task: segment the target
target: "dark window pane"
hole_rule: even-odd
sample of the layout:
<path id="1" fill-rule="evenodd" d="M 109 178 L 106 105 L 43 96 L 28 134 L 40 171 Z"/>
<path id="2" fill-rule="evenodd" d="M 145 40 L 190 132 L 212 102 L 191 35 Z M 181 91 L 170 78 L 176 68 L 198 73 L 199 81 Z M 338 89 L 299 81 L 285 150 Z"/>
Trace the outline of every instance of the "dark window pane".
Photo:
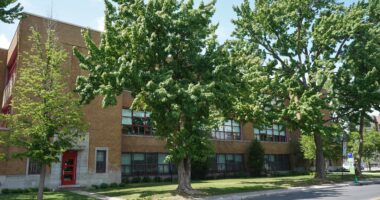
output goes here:
<path id="1" fill-rule="evenodd" d="M 106 171 L 106 151 L 104 150 L 97 150 L 96 157 L 96 173 L 105 173 Z"/>

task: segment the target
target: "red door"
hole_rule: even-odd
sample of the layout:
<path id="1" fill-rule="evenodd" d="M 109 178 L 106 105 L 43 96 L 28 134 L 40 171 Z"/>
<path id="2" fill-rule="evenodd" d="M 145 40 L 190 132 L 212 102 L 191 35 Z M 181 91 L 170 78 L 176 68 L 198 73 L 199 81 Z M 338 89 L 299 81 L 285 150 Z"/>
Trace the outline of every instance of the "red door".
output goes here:
<path id="1" fill-rule="evenodd" d="M 76 171 L 77 155 L 77 151 L 67 151 L 63 153 L 62 158 L 62 163 L 61 184 L 64 185 L 75 185 L 76 183 Z"/>

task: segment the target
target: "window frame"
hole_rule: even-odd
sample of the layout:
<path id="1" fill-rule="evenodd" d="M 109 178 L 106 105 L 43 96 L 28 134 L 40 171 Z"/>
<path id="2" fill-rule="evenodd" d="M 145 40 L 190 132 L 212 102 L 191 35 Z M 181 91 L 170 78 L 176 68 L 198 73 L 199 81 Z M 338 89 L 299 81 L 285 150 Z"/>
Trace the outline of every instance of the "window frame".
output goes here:
<path id="1" fill-rule="evenodd" d="M 211 131 L 211 138 L 217 140 L 242 140 L 242 127 L 241 123 L 232 119 L 230 119 L 226 121 L 221 125 Z M 239 132 L 235 132 L 235 129 L 233 129 L 237 127 L 239 128 Z M 226 127 L 230 127 L 230 129 L 231 131 L 226 130 Z M 217 135 L 221 135 L 223 137 L 217 137 Z M 235 123 L 238 124 L 236 127 Z M 225 124 L 228 123 L 230 124 Z M 231 138 L 228 138 L 229 137 Z"/>
<path id="2" fill-rule="evenodd" d="M 153 136 L 155 131 L 154 126 L 153 128 L 153 123 L 150 118 L 151 112 L 145 111 L 139 111 L 135 110 L 125 107 L 122 108 L 121 117 L 122 133 L 125 135 L 136 135 Z M 130 116 L 124 116 L 123 114 L 124 110 L 129 110 L 131 114 Z M 145 116 L 141 117 L 137 117 L 137 116 L 133 114 L 139 112 L 143 112 Z M 132 124 L 123 124 L 123 119 L 130 119 L 131 123 Z M 134 123 L 138 120 L 142 120 L 143 124 L 138 124 Z M 144 130 L 141 133 L 140 130 Z M 134 131 L 137 130 L 137 133 Z M 128 130 L 130 129 L 131 131 Z"/>
<path id="3" fill-rule="evenodd" d="M 288 142 L 288 135 L 286 127 L 280 124 L 272 124 L 270 127 L 266 126 L 265 125 L 264 129 L 255 128 L 254 126 L 253 130 L 254 138 L 259 141 L 265 142 L 269 142 L 284 143 Z M 276 130 L 278 134 L 275 134 Z M 284 133 L 284 135 L 281 135 L 281 133 Z M 280 128 L 281 126 L 282 128 L 282 129 Z"/>
<path id="4" fill-rule="evenodd" d="M 209 166 L 208 172 L 211 173 L 229 173 L 244 172 L 245 169 L 244 154 L 230 153 L 225 153 L 227 154 L 222 153 L 219 153 L 209 156 L 208 160 Z M 224 156 L 224 162 L 220 162 L 219 156 Z M 237 157 L 240 156 L 241 160 L 237 162 Z M 232 156 L 232 159 L 228 159 L 229 156 Z"/>
<path id="5" fill-rule="evenodd" d="M 121 163 L 122 175 L 123 176 L 135 177 L 136 176 L 140 177 L 145 176 L 151 176 L 170 175 L 177 172 L 176 170 L 177 170 L 174 164 L 170 162 L 162 163 L 160 163 L 159 157 L 163 155 L 167 156 L 167 153 L 163 152 L 123 152 L 121 156 L 125 155 L 129 155 L 130 157 L 130 164 L 125 164 Z M 135 158 L 136 154 L 142 154 L 144 159 L 143 158 L 143 163 L 139 164 L 135 164 Z M 151 157 L 156 162 L 152 163 L 148 163 L 148 157 Z M 129 173 L 125 173 L 125 169 L 127 168 L 129 169 Z M 138 169 L 142 169 L 140 170 L 136 170 L 136 173 L 134 168 Z M 161 172 L 161 168 L 162 170 L 164 172 Z"/>
<path id="6" fill-rule="evenodd" d="M 108 148 L 101 147 L 97 147 L 95 150 L 95 173 L 101 174 L 103 173 L 107 173 L 108 169 L 107 170 L 108 166 Z M 99 161 L 97 160 L 98 156 L 98 152 L 104 152 L 104 159 L 103 161 Z M 98 166 L 98 162 L 104 162 L 104 167 L 99 169 Z"/>
<path id="7" fill-rule="evenodd" d="M 34 160 L 30 158 L 27 158 L 27 167 L 26 171 L 27 175 L 39 175 L 41 172 L 41 166 L 42 168 L 41 164 Z M 33 168 L 32 170 L 30 169 Z"/>
<path id="8" fill-rule="evenodd" d="M 289 171 L 290 169 L 290 155 L 288 154 L 265 154 L 264 157 L 264 166 L 266 170 L 271 171 Z M 273 162 L 271 159 L 269 158 L 273 158 Z"/>

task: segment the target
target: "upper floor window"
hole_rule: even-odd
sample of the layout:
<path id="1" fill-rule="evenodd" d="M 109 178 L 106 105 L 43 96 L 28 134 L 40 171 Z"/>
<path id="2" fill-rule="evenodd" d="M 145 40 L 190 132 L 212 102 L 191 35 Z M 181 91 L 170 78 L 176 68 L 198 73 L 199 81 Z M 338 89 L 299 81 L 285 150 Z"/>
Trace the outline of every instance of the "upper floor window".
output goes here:
<path id="1" fill-rule="evenodd" d="M 233 120 L 229 120 L 225 122 L 224 122 L 222 126 L 220 126 L 212 131 L 212 138 L 216 139 L 225 140 L 240 140 L 241 138 L 241 128 L 239 123 Z"/>
<path id="2" fill-rule="evenodd" d="M 286 142 L 287 141 L 285 128 L 282 125 L 274 124 L 272 126 L 268 126 L 263 129 L 259 129 L 255 128 L 254 129 L 255 138 L 260 141 L 282 142 Z"/>
<path id="3" fill-rule="evenodd" d="M 123 128 L 122 130 L 123 134 L 136 135 L 153 135 L 154 133 L 152 122 L 150 118 L 150 112 L 142 111 L 136 111 L 129 109 L 122 109 L 122 124 Z"/>

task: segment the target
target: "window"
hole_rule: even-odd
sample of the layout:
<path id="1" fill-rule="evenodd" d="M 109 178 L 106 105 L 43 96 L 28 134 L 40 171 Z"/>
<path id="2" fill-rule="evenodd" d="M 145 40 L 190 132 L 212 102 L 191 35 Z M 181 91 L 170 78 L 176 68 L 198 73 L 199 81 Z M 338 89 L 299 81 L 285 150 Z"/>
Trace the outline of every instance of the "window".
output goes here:
<path id="1" fill-rule="evenodd" d="M 224 121 L 223 125 L 217 128 L 212 131 L 212 138 L 216 139 L 225 140 L 240 140 L 241 138 L 241 131 L 240 124 L 237 122 L 233 120 L 229 120 L 225 122 Z"/>
<path id="2" fill-rule="evenodd" d="M 38 162 L 34 160 L 30 159 L 28 159 L 28 174 L 31 175 L 40 174 L 41 170 L 41 164 Z"/>
<path id="3" fill-rule="evenodd" d="M 264 166 L 266 170 L 271 171 L 286 171 L 290 170 L 289 157 L 289 155 L 287 154 L 268 154 L 264 156 Z"/>
<path id="4" fill-rule="evenodd" d="M 261 130 L 261 129 L 254 128 L 254 130 L 255 138 L 260 141 L 282 142 L 286 142 L 287 141 L 285 129 L 282 125 L 274 124 L 272 126 L 268 126 Z"/>
<path id="5" fill-rule="evenodd" d="M 218 172 L 239 172 L 244 170 L 243 159 L 243 155 L 241 154 L 216 154 L 218 155 L 213 155 L 208 158 L 209 166 L 209 172 L 213 173 Z"/>
<path id="6" fill-rule="evenodd" d="M 170 163 L 165 160 L 167 154 L 163 153 L 122 153 L 122 175 L 135 176 L 161 175 L 168 175 L 174 173 L 176 173 L 176 169 L 174 165 Z"/>
<path id="7" fill-rule="evenodd" d="M 152 122 L 150 118 L 150 112 L 140 111 L 136 111 L 129 109 L 122 109 L 122 124 L 123 128 L 122 130 L 123 134 L 134 135 L 153 135 L 154 133 Z"/>
<path id="8" fill-rule="evenodd" d="M 96 153 L 96 173 L 105 173 L 106 171 L 106 150 L 97 150 Z"/>

